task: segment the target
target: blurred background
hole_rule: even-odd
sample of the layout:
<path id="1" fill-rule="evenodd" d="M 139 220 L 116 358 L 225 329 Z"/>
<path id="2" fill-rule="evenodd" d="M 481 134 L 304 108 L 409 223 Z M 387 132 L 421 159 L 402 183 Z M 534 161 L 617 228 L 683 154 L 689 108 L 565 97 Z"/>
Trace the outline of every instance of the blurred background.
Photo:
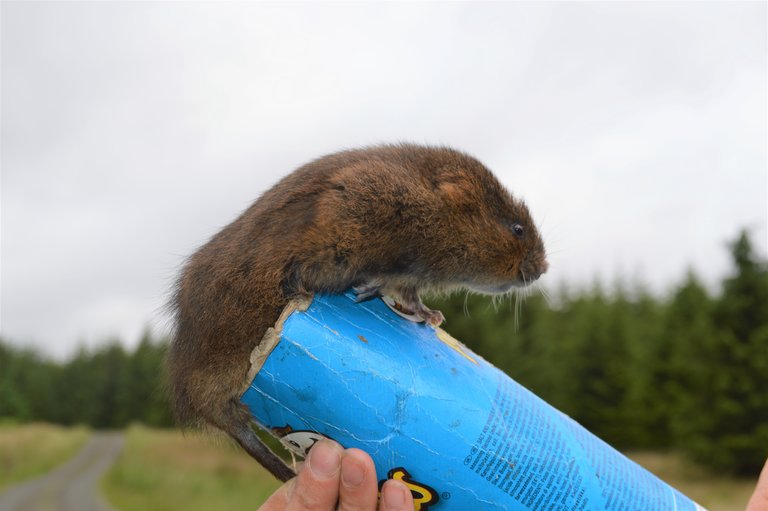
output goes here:
<path id="1" fill-rule="evenodd" d="M 513 193 L 527 202 L 548 244 L 550 270 L 525 297 L 516 321 L 514 298 L 495 305 L 485 298 L 459 296 L 428 301 L 446 314 L 448 331 L 589 429 L 715 511 L 742 509 L 768 450 L 768 342 L 766 38 L 766 2 L 473 2 L 469 3 L 7 2 L 0 3 L 2 168 L 0 332 L 0 490 L 47 471 L 72 455 L 101 429 L 127 430 L 124 449 L 100 484 L 115 509 L 202 509 L 255 506 L 275 487 L 252 462 L 229 445 L 175 432 L 162 392 L 161 360 L 169 326 L 163 307 L 176 272 L 186 257 L 279 179 L 310 159 L 345 148 L 399 141 L 448 145 L 468 152 L 487 164 Z"/>

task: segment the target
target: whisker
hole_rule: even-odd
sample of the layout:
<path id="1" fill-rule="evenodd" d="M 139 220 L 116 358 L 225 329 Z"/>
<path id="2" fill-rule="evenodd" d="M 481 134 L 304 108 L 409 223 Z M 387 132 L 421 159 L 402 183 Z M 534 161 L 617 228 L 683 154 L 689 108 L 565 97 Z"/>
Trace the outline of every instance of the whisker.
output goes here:
<path id="1" fill-rule="evenodd" d="M 465 296 L 464 300 L 463 309 L 466 317 L 469 317 L 468 304 L 468 300 L 469 290 L 466 290 L 465 292 Z"/>
<path id="2" fill-rule="evenodd" d="M 484 312 L 488 312 L 488 311 L 493 305 L 493 300 L 491 299 L 492 300 L 488 301 L 486 306 L 484 310 Z"/>
<path id="3" fill-rule="evenodd" d="M 547 291 L 543 286 L 537 286 L 537 287 L 541 294 L 544 298 L 549 308 L 553 308 L 553 303 L 551 297 Z"/>
<path id="4" fill-rule="evenodd" d="M 524 291 L 523 296 L 522 298 L 521 313 L 522 315 L 522 304 L 523 306 L 530 295 L 530 286 L 528 286 L 524 288 Z"/>

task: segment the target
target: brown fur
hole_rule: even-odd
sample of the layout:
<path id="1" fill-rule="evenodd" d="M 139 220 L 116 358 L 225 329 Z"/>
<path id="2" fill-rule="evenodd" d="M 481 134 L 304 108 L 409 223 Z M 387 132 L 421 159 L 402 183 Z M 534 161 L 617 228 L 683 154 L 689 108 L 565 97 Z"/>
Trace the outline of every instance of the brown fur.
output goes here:
<path id="1" fill-rule="evenodd" d="M 171 304 L 175 317 L 175 333 L 167 358 L 173 407 L 182 423 L 202 421 L 228 432 L 256 457 L 248 447 L 249 414 L 239 400 L 249 366 L 250 353 L 292 297 L 305 292 L 341 292 L 358 285 L 398 296 L 417 309 L 421 305 L 418 296 L 420 291 L 468 288 L 488 293 L 505 292 L 511 285 L 522 285 L 536 279 L 547 267 L 543 243 L 525 204 L 513 198 L 480 162 L 456 150 L 412 145 L 390 145 L 346 151 L 316 159 L 284 178 L 188 259 L 180 275 Z M 514 223 L 524 227 L 522 238 L 512 231 Z"/>

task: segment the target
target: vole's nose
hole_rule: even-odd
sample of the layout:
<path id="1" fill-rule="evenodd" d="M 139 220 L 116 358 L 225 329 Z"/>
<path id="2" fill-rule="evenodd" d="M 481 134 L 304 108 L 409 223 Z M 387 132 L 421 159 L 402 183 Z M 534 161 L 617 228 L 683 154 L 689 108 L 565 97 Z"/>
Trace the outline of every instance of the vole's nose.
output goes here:
<path id="1" fill-rule="evenodd" d="M 548 270 L 549 266 L 548 262 L 546 260 L 534 262 L 527 259 L 521 267 L 521 272 L 522 276 L 525 281 L 532 282 L 536 280 L 544 273 Z"/>

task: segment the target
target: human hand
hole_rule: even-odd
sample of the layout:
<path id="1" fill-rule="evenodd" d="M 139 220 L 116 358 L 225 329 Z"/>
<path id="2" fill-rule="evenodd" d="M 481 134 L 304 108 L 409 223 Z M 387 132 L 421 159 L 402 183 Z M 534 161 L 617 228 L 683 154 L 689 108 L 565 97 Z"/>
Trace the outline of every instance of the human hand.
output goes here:
<path id="1" fill-rule="evenodd" d="M 767 461 L 763 468 L 754 492 L 747 505 L 746 511 L 768 511 L 768 461 Z"/>
<path id="2" fill-rule="evenodd" d="M 401 481 L 389 480 L 383 485 L 381 498 L 377 508 L 378 483 L 372 459 L 364 451 L 352 448 L 344 450 L 338 443 L 328 440 L 321 440 L 312 448 L 306 461 L 296 477 L 284 483 L 257 511 L 306 511 L 319 509 L 345 511 L 412 511 L 414 507 L 411 492 Z"/>

